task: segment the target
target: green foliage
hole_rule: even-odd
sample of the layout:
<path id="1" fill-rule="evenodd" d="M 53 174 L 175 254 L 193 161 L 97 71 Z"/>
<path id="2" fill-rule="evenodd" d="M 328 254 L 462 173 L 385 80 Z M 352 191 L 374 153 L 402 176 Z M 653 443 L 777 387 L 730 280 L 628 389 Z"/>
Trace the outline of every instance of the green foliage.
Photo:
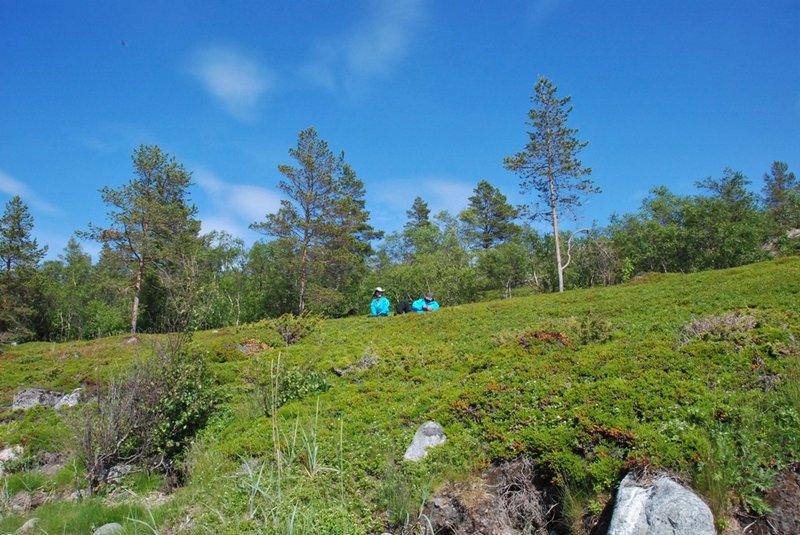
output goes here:
<path id="1" fill-rule="evenodd" d="M 261 412 L 267 416 L 271 416 L 276 409 L 291 401 L 305 399 L 308 395 L 326 392 L 331 386 L 325 377 L 317 371 L 293 367 L 287 369 L 281 366 L 280 360 L 268 360 L 262 356 L 256 356 L 251 361 L 245 375 L 245 380 L 254 391 Z"/>
<path id="2" fill-rule="evenodd" d="M 581 318 L 578 330 L 578 338 L 581 344 L 596 343 L 602 343 L 610 340 L 613 328 L 612 323 L 605 318 L 599 317 L 591 311 Z"/>
<path id="3" fill-rule="evenodd" d="M 767 221 L 754 196 L 747 188 L 749 181 L 740 173 L 726 168 L 721 179 L 709 178 L 696 184 L 709 194 L 684 197 L 676 196 L 663 187 L 653 189 L 638 213 L 612 217 L 609 232 L 619 257 L 628 259 L 637 271 L 683 272 L 725 268 L 749 263 L 765 258 L 763 246 L 768 234 Z"/>
<path id="4" fill-rule="evenodd" d="M 144 457 L 151 459 L 160 459 L 156 466 L 174 462 L 189 444 L 194 436 L 205 424 L 217 401 L 217 395 L 214 391 L 215 380 L 202 357 L 182 352 L 172 354 L 162 353 L 152 369 L 151 382 L 159 391 L 155 406 L 150 407 L 152 426 L 147 435 L 139 438 L 149 447 Z"/>
<path id="5" fill-rule="evenodd" d="M 153 533 L 142 528 L 135 521 L 152 522 L 151 514 L 143 507 L 129 504 L 117 505 L 105 505 L 101 499 L 89 499 L 79 502 L 66 502 L 62 501 L 46 503 L 36 509 L 35 515 L 39 520 L 36 526 L 37 533 L 93 533 L 95 529 L 105 524 L 113 522 L 119 523 L 125 527 L 127 533 Z M 11 515 L 0 519 L 0 531 L 12 533 L 27 521 L 23 516 Z"/>

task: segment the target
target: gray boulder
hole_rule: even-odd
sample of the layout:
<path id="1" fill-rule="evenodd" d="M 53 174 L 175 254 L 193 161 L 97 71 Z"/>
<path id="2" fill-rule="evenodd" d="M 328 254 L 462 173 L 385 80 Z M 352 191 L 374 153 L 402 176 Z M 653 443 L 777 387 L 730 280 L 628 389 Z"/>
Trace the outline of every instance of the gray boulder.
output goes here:
<path id="1" fill-rule="evenodd" d="M 20 391 L 14 395 L 12 407 L 13 410 L 27 410 L 38 405 L 42 405 L 48 407 L 57 409 L 74 406 L 79 403 L 83 389 L 78 387 L 69 394 L 65 394 L 62 392 L 36 388 L 27 388 Z"/>
<path id="2" fill-rule="evenodd" d="M 416 432 L 411 444 L 404 454 L 404 459 L 410 461 L 417 462 L 424 458 L 427 454 L 427 449 L 446 443 L 446 438 L 443 427 L 439 423 L 432 421 L 428 421 L 421 426 Z"/>
<path id="3" fill-rule="evenodd" d="M 77 388 L 69 394 L 64 395 L 54 406 L 55 409 L 60 409 L 66 407 L 72 407 L 78 405 L 81 399 L 81 395 L 83 391 L 83 388 Z"/>
<path id="4" fill-rule="evenodd" d="M 715 535 L 714 518 L 708 506 L 694 493 L 669 478 L 662 476 L 642 481 L 637 480 L 632 474 L 628 474 L 620 484 L 610 525 L 607 535 Z"/>
<path id="5" fill-rule="evenodd" d="M 26 388 L 15 394 L 13 399 L 12 410 L 27 410 L 35 406 L 42 405 L 53 408 L 64 396 L 65 393 L 37 388 Z"/>
<path id="6" fill-rule="evenodd" d="M 118 523 L 108 523 L 101 526 L 94 531 L 92 535 L 109 535 L 117 533 L 124 533 L 125 530 L 123 526 Z"/>

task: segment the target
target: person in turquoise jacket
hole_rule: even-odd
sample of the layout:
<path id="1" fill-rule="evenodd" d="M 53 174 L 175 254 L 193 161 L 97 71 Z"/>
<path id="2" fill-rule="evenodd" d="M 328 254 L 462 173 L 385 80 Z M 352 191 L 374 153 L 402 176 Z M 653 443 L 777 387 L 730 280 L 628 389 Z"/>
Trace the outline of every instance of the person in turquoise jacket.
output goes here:
<path id="1" fill-rule="evenodd" d="M 376 287 L 373 293 L 370 310 L 371 310 L 371 315 L 375 317 L 380 316 L 390 316 L 390 303 L 388 298 L 384 297 L 384 290 L 380 287 Z"/>
<path id="2" fill-rule="evenodd" d="M 427 312 L 431 311 L 435 311 L 439 309 L 439 305 L 437 301 L 436 301 L 432 292 L 428 292 L 425 296 L 413 302 L 411 306 L 412 310 L 419 313 Z"/>

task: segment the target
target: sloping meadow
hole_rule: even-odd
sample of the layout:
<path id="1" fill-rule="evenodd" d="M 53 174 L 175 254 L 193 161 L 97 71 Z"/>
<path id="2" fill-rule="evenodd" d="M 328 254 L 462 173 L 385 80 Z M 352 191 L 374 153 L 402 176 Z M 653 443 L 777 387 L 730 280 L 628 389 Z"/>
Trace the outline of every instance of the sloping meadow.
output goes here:
<path id="1" fill-rule="evenodd" d="M 581 496 L 579 515 L 599 516 L 608 504 L 620 479 L 630 470 L 664 470 L 682 479 L 705 497 L 720 518 L 734 510 L 756 515 L 767 510 L 762 498 L 777 470 L 800 457 L 800 343 L 800 259 L 791 258 L 729 270 L 686 275 L 649 274 L 621 286 L 447 307 L 434 313 L 378 318 L 362 317 L 318 322 L 298 341 L 288 346 L 273 322 L 195 334 L 189 349 L 209 362 L 220 384 L 218 408 L 180 462 L 184 480 L 175 497 L 156 514 L 163 527 L 203 532 L 381 533 L 425 526 L 426 502 L 446 482 L 470 479 L 491 465 L 518 458 L 534 464 L 540 477 L 565 496 Z M 17 385 L 68 388 L 109 375 L 109 366 L 119 366 L 110 352 L 87 360 L 69 355 L 75 346 L 36 346 L 36 352 L 22 346 L 0 357 L 0 384 L 4 405 Z M 417 464 L 402 459 L 418 426 L 431 419 L 443 425 L 448 440 Z M 6 415 L 8 423 L 0 424 L 0 447 L 23 438 L 21 418 Z M 39 362 L 26 373 L 25 360 Z"/>

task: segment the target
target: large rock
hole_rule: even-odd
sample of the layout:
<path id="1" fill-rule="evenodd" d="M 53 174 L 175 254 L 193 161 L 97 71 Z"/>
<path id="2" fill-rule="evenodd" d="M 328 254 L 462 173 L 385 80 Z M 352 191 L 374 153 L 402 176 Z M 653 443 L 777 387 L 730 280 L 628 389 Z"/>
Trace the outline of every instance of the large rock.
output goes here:
<path id="1" fill-rule="evenodd" d="M 446 443 L 446 438 L 443 427 L 439 423 L 432 421 L 428 421 L 421 426 L 415 434 L 411 444 L 404 454 L 404 459 L 410 461 L 417 462 L 424 458 L 427 454 L 427 449 Z"/>
<path id="2" fill-rule="evenodd" d="M 667 477 L 659 476 L 653 479 L 637 480 L 632 474 L 628 474 L 620 484 L 610 525 L 607 535 L 715 535 L 714 518 L 708 506 L 694 493 Z"/>
<path id="3" fill-rule="evenodd" d="M 64 393 L 60 392 L 36 388 L 28 388 L 22 390 L 14 395 L 12 409 L 15 410 L 27 410 L 38 405 L 42 405 L 53 408 L 64 396 Z"/>
<path id="4" fill-rule="evenodd" d="M 39 405 L 59 409 L 65 407 L 70 407 L 79 404 L 82 388 L 74 389 L 69 395 L 62 392 L 36 388 L 27 388 L 20 391 L 14 395 L 12 407 L 13 410 L 26 410 Z"/>

